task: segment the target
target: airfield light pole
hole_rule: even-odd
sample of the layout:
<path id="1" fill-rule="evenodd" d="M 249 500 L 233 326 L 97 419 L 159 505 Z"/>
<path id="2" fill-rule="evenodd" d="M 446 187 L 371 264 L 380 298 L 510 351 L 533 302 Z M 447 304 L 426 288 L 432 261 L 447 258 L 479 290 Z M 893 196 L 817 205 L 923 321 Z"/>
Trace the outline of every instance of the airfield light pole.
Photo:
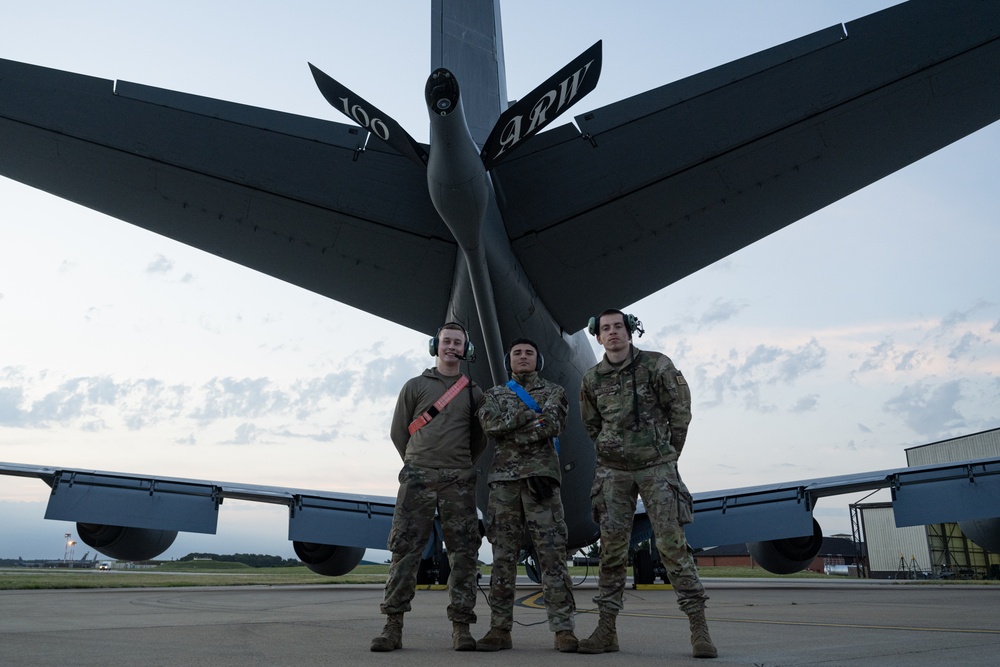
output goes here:
<path id="1" fill-rule="evenodd" d="M 65 533 L 64 538 L 66 539 L 66 543 L 64 553 L 64 562 L 68 562 L 72 559 L 73 555 L 74 547 L 76 543 L 75 541 L 71 539 L 71 533 Z"/>

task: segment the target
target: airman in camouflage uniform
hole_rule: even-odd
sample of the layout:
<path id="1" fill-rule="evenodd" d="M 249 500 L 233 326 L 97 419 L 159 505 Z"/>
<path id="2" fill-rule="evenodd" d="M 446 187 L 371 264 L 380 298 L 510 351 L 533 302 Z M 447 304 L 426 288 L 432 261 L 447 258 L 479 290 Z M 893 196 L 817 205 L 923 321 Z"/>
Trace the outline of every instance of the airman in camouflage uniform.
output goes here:
<path id="1" fill-rule="evenodd" d="M 615 617 L 623 607 L 623 593 L 626 580 L 627 556 L 637 498 L 640 494 L 654 529 L 656 544 L 682 611 L 689 616 L 694 657 L 713 658 L 718 655 L 709 635 L 704 613 L 707 598 L 685 537 L 683 525 L 692 521 L 691 498 L 678 473 L 677 462 L 685 442 L 691 415 L 690 390 L 682 374 L 665 354 L 634 349 L 631 337 L 635 319 L 616 310 L 608 310 L 596 319 L 595 333 L 605 352 L 603 360 L 584 375 L 581 387 L 581 411 L 585 427 L 595 443 L 597 457 L 592 496 L 594 519 L 601 525 L 600 548 L 599 593 L 594 599 L 600 611 L 599 625 L 591 637 L 580 641 L 579 653 L 618 651 Z"/>
<path id="2" fill-rule="evenodd" d="M 508 385 L 499 385 L 487 391 L 478 415 L 486 434 L 495 440 L 495 455 L 488 474 L 490 490 L 487 512 L 487 537 L 493 546 L 493 565 L 491 581 L 491 629 L 476 645 L 480 651 L 510 650 L 517 560 L 526 529 L 532 541 L 540 569 L 544 600 L 550 629 L 555 633 L 555 647 L 562 652 L 574 652 L 578 646 L 574 631 L 575 604 L 566 563 L 567 530 L 559 489 L 560 473 L 556 439 L 566 425 L 568 406 L 564 388 L 538 376 L 541 365 L 536 345 L 528 339 L 517 339 L 509 347 L 507 367 L 514 381 L 526 390 L 541 412 L 536 412 Z"/>
<path id="3" fill-rule="evenodd" d="M 466 333 L 460 325 L 450 323 L 443 326 L 431 342 L 431 350 L 438 358 L 436 367 L 408 381 L 400 392 L 391 426 L 391 438 L 404 462 L 399 478 L 400 485 L 388 543 L 392 558 L 381 611 L 388 616 L 384 629 L 372 642 L 371 651 L 390 651 L 401 648 L 403 614 L 411 609 L 418 569 L 431 532 L 436 509 L 439 515 L 451 569 L 448 583 L 450 603 L 446 612 L 453 625 L 453 647 L 457 650 L 475 650 L 476 643 L 469 630 L 469 624 L 477 622 L 474 608 L 476 597 L 477 557 L 481 541 L 475 500 L 476 474 L 473 465 L 485 448 L 486 440 L 475 414 L 482 400 L 483 391 L 471 381 L 438 411 L 433 405 L 462 378 L 459 366 L 469 349 Z M 416 431 L 411 427 L 422 422 Z"/>

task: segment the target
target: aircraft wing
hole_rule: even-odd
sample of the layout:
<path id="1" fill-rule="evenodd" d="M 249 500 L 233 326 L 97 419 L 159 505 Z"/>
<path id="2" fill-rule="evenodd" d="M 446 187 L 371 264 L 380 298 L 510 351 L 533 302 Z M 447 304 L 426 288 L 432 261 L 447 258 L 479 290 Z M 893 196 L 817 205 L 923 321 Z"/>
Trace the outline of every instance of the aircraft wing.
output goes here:
<path id="1" fill-rule="evenodd" d="M 836 26 L 576 117 L 579 130 L 568 124 L 536 136 L 493 171 L 498 199 L 516 255 L 551 313 L 566 331 L 577 331 L 596 306 L 619 306 L 634 302 L 987 125 L 1000 118 L 1000 2 L 912 0 L 842 26 Z M 595 281 L 593 277 L 614 270 L 615 281 Z"/>
<path id="2" fill-rule="evenodd" d="M 90 524 L 212 534 L 216 533 L 220 506 L 227 499 L 286 505 L 289 509 L 288 539 L 297 542 L 345 547 L 386 549 L 396 498 L 179 478 L 175 478 L 0 462 L 0 474 L 41 479 L 52 489 L 44 518 Z"/>
<path id="3" fill-rule="evenodd" d="M 417 330 L 433 332 L 446 312 L 456 258 L 456 245 L 428 198 L 425 171 L 378 141 L 369 141 L 366 129 L 119 81 L 111 81 L 0 59 L 0 174 Z"/>
<path id="4" fill-rule="evenodd" d="M 772 540 L 813 534 L 812 513 L 820 498 L 890 488 L 896 527 L 985 519 L 1000 516 L 1000 457 L 878 471 L 744 488 L 693 494 L 694 522 L 685 528 L 689 543 L 696 548 L 723 544 Z"/>
<path id="5" fill-rule="evenodd" d="M 0 474 L 42 479 L 52 490 L 44 518 L 90 524 L 216 534 L 219 508 L 226 499 L 281 504 L 289 508 L 288 540 L 301 543 L 330 544 L 351 548 L 386 548 L 396 498 L 186 479 L 0 462 Z M 886 488 L 891 489 L 897 527 L 985 519 L 1000 516 L 1000 457 L 904 468 L 692 494 L 695 521 L 686 527 L 687 540 L 694 548 L 741 542 L 764 543 L 812 535 L 821 541 L 823 536 L 813 521 L 813 512 L 820 498 Z M 651 537 L 652 529 L 641 499 L 637 508 L 632 540 L 636 544 Z"/>
<path id="6" fill-rule="evenodd" d="M 912 0 L 840 27 L 836 26 L 577 117 L 578 130 L 570 124 L 536 135 L 493 171 L 497 200 L 515 252 L 550 313 L 565 331 L 577 331 L 597 304 L 629 304 L 863 187 L 1000 118 L 1000 4 L 987 2 Z M 456 244 L 428 198 L 425 171 L 360 128 L 123 82 L 114 82 L 0 59 L 0 174 L 417 330 L 433 331 L 446 313 L 458 254 Z M 594 272 L 614 266 L 620 280 L 593 281 Z M 613 226 L 619 235 L 610 244 L 605 230 Z"/>

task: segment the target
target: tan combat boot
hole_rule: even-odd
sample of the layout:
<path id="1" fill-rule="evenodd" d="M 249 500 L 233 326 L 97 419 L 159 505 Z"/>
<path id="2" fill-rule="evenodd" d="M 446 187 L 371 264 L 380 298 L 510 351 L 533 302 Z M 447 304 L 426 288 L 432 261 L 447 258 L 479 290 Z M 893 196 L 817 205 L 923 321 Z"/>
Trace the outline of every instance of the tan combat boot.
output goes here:
<path id="1" fill-rule="evenodd" d="M 718 654 L 716 649 L 710 637 L 704 610 L 689 614 L 689 621 L 691 632 L 692 655 L 696 658 L 716 658 Z"/>
<path id="2" fill-rule="evenodd" d="M 468 623 L 453 622 L 453 628 L 452 632 L 453 646 L 454 650 L 459 651 L 475 651 L 477 647 L 476 641 L 471 635 Z"/>
<path id="3" fill-rule="evenodd" d="M 401 637 L 403 625 L 403 613 L 388 614 L 386 622 L 381 634 L 372 640 L 370 650 L 373 652 L 387 652 L 402 648 Z"/>
<path id="4" fill-rule="evenodd" d="M 512 647 L 512 641 L 510 631 L 504 630 L 492 626 L 488 633 L 476 643 L 476 651 L 486 651 L 490 652 L 511 649 Z"/>
<path id="5" fill-rule="evenodd" d="M 579 644 L 578 640 L 572 630 L 560 630 L 555 633 L 554 647 L 560 652 L 572 653 L 577 652 Z"/>
<path id="6" fill-rule="evenodd" d="M 619 651 L 616 629 L 616 616 L 608 612 L 601 612 L 599 622 L 597 627 L 590 637 L 580 640 L 578 647 L 578 653 L 593 654 Z"/>

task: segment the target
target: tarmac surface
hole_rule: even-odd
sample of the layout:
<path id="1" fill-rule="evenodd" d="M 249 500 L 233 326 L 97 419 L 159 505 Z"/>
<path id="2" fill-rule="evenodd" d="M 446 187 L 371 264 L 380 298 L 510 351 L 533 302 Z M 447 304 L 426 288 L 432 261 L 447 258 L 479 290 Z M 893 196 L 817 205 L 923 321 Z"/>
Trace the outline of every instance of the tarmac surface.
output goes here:
<path id="1" fill-rule="evenodd" d="M 383 589 L 378 585 L 324 585 L 292 587 L 221 587 L 79 590 L 0 591 L 0 665 L 183 665 L 187 666 L 320 665 L 554 665 L 687 665 L 706 662 L 691 658 L 687 620 L 678 610 L 673 590 L 626 590 L 626 608 L 617 621 L 621 652 L 593 656 L 556 653 L 534 585 L 519 587 L 513 635 L 514 650 L 495 653 L 459 653 L 451 650 L 446 590 L 420 590 L 405 620 L 403 650 L 382 654 L 369 652 L 370 639 L 380 631 L 384 618 L 377 612 Z M 772 667 L 791 665 L 855 666 L 992 665 L 1000 661 L 1000 586 L 834 580 L 704 579 L 711 599 L 707 615 L 720 658 L 706 664 Z M 588 636 L 598 622 L 591 599 L 596 592 L 592 580 L 576 588 L 578 637 Z M 488 631 L 489 611 L 484 594 L 476 604 L 480 619 L 472 631 L 478 639 Z"/>

